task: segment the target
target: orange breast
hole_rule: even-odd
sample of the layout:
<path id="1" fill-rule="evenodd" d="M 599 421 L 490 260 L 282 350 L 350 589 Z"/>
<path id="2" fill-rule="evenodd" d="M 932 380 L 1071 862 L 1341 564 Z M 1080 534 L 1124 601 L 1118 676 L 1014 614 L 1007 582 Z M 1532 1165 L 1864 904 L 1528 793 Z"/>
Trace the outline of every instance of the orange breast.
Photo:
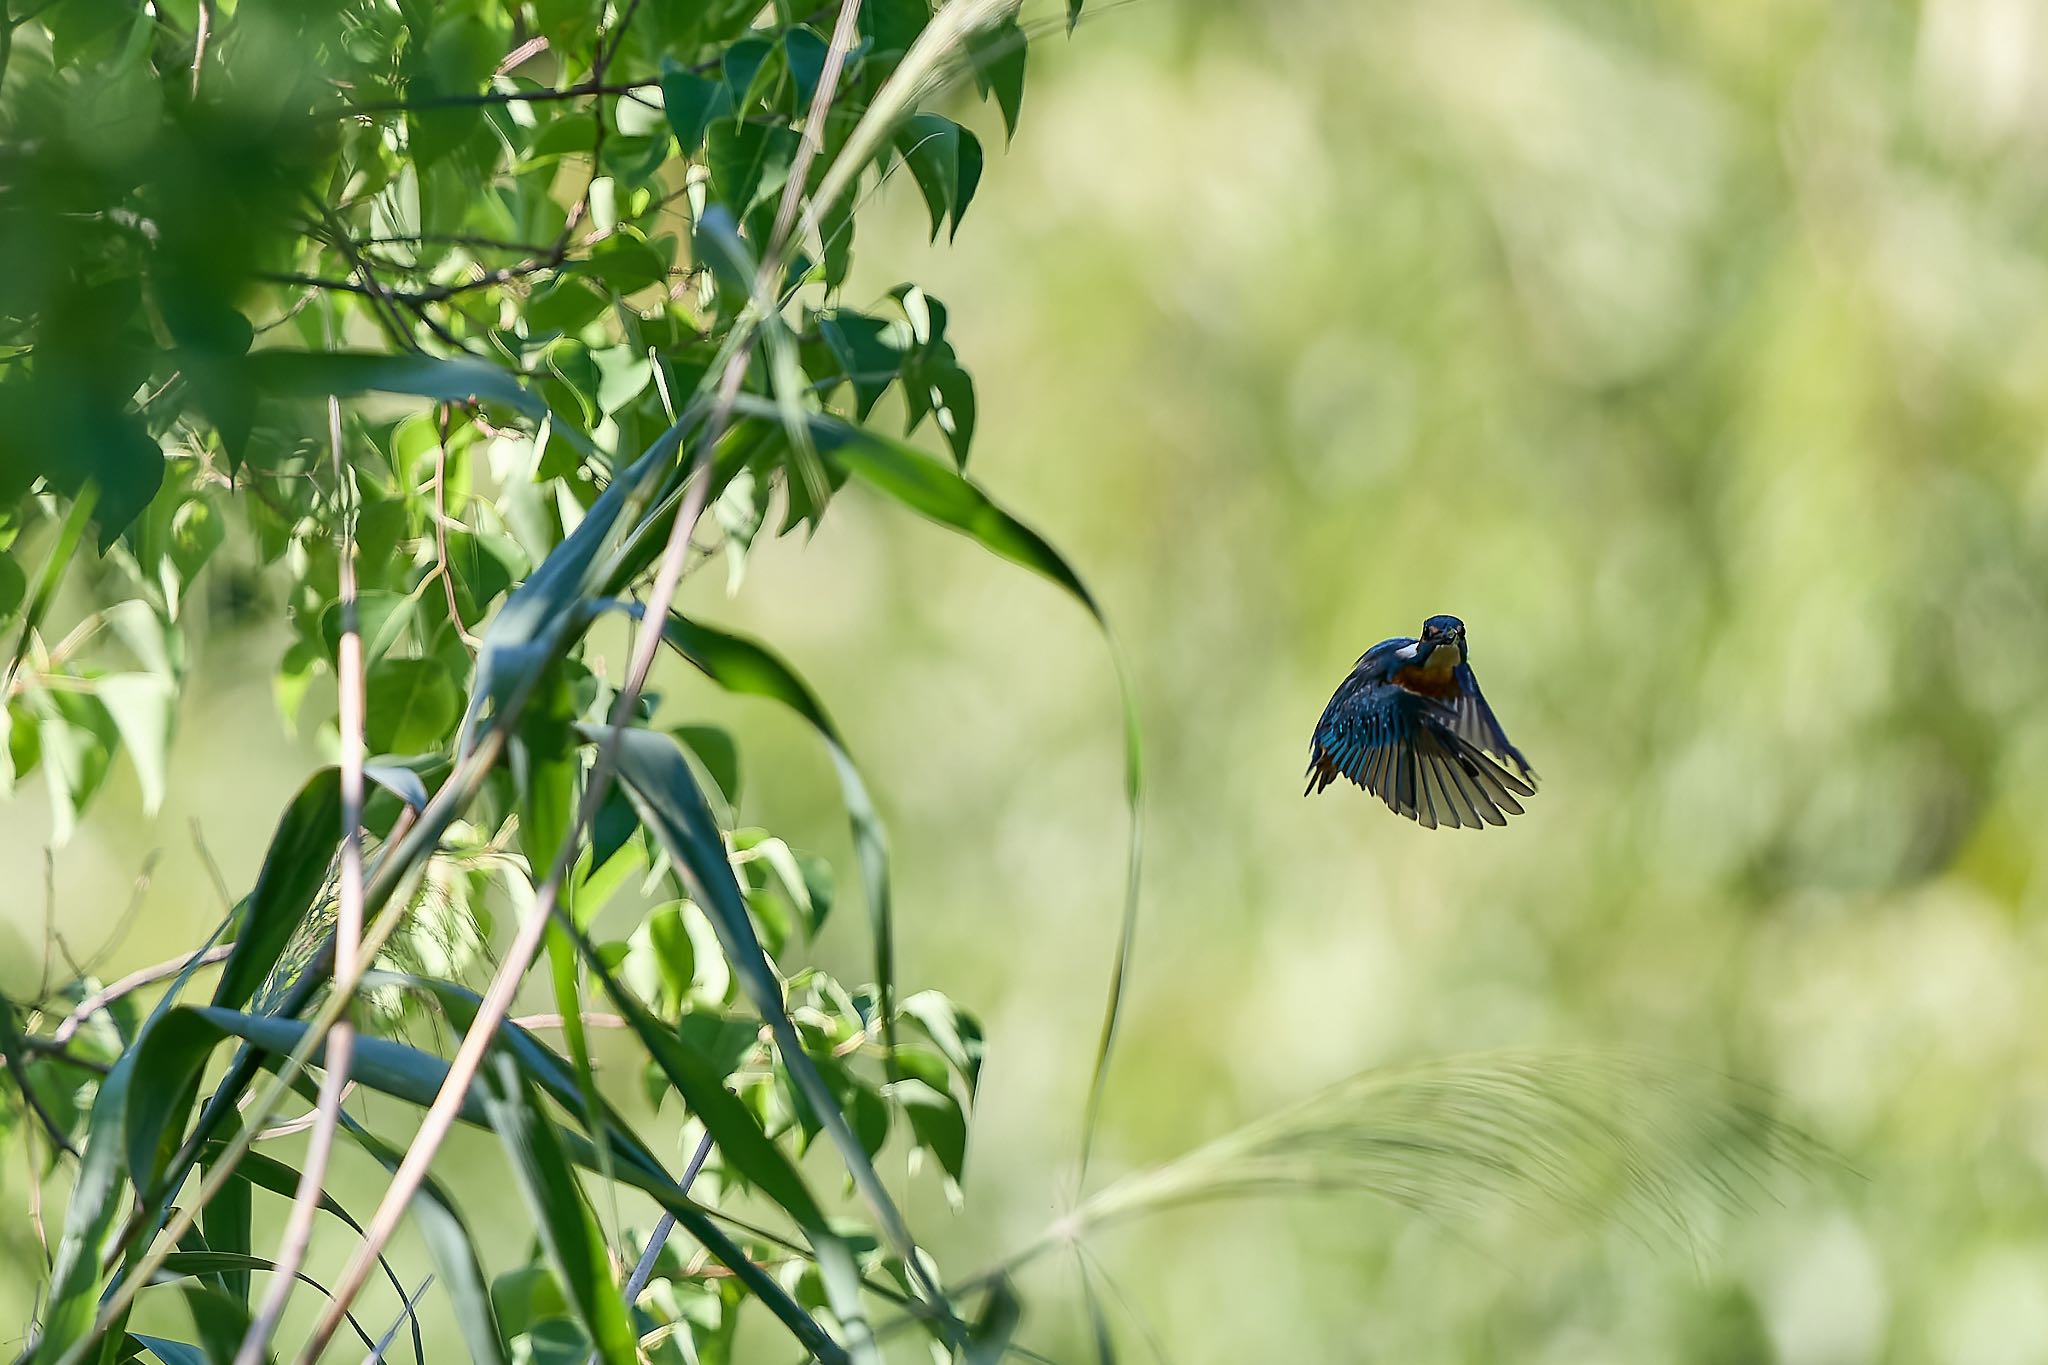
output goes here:
<path id="1" fill-rule="evenodd" d="M 1455 698 L 1459 690 L 1454 674 L 1454 667 L 1445 656 L 1449 652 L 1439 650 L 1427 665 L 1403 668 L 1391 674 L 1391 681 L 1406 690 L 1439 699 Z"/>

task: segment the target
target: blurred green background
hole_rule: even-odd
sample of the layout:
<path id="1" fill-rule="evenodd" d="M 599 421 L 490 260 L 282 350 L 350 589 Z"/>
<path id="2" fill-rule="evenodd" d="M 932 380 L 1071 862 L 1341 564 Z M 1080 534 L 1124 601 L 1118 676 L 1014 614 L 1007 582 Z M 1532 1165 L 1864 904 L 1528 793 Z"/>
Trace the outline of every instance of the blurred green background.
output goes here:
<path id="1" fill-rule="evenodd" d="M 1097 5 L 1076 36 L 1035 45 L 1022 127 L 957 243 L 925 249 L 916 196 L 895 186 L 893 228 L 865 229 L 853 302 L 914 278 L 943 300 L 982 396 L 977 476 L 1068 553 L 1103 599 L 1137 676 L 1150 776 L 1143 928 L 1100 1158 L 1105 1172 L 1154 1161 L 1363 1067 L 1501 1045 L 1625 1045 L 1762 1082 L 1849 1167 L 1779 1184 L 1687 1250 L 1515 1216 L 1438 1226 L 1358 1197 L 1196 1209 L 1106 1235 L 1094 1248 L 1170 1360 L 1912 1363 L 2048 1362 L 2048 889 L 2037 850 L 2048 779 L 2048 16 L 2026 0 L 1930 0 L 1925 5 L 1270 2 Z M 1087 620 L 1045 586 L 903 516 L 848 497 L 814 540 L 763 545 L 736 599 L 707 573 L 689 589 L 701 612 L 774 638 L 829 699 L 893 825 L 903 982 L 941 987 L 983 1013 L 991 1043 L 961 1216 L 918 1182 L 917 1225 L 958 1271 L 1025 1240 L 1068 1205 L 1081 1098 L 1116 930 L 1124 839 L 1113 677 Z M 286 737 L 268 695 L 278 640 L 233 625 L 218 561 L 214 630 L 201 632 L 164 814 L 144 823 L 127 776 L 53 865 L 65 938 L 82 958 L 113 930 L 146 854 L 162 849 L 141 918 L 103 975 L 190 944 L 221 912 L 187 832 L 192 818 L 239 888 L 318 745 Z M 1308 733 L 1329 692 L 1365 647 L 1438 611 L 1464 617 L 1489 698 L 1544 780 L 1527 816 L 1482 834 L 1417 829 L 1351 788 L 1300 798 Z M 747 815 L 850 868 L 828 763 L 793 722 L 671 672 L 663 715 L 727 719 L 747 744 Z M 32 794 L 4 814 L 6 990 L 38 970 L 45 818 Z M 486 1135 L 441 1161 L 476 1223 L 523 1239 Z M 33 1251 L 20 1166 L 0 1172 L 5 1238 L 0 1323 L 26 1318 Z M 1079 1356 L 1072 1278 L 1037 1276 L 1026 1340 Z M 819 953 L 850 981 L 865 973 L 860 916 L 841 914 Z M 380 1183 L 347 1166 L 343 1197 Z"/>

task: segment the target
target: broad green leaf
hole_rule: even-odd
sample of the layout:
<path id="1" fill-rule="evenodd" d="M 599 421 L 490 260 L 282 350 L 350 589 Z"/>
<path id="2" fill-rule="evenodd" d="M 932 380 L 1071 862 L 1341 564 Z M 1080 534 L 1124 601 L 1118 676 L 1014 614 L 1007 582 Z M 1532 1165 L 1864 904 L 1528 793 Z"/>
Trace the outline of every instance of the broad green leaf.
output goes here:
<path id="1" fill-rule="evenodd" d="M 670 248 L 666 253 L 634 228 L 622 227 L 598 243 L 578 269 L 599 280 L 614 293 L 621 296 L 630 295 L 666 279 L 673 262 L 673 239 L 663 238 L 662 243 Z M 646 352 L 636 350 L 644 361 Z"/>
<path id="2" fill-rule="evenodd" d="M 670 70 L 663 74 L 661 84 L 665 114 L 675 132 L 684 157 L 693 156 L 703 144 L 707 131 L 714 121 L 732 116 L 731 95 L 723 81 L 712 81 L 686 71 Z"/>
<path id="3" fill-rule="evenodd" d="M 797 134 L 783 126 L 746 122 L 721 121 L 711 126 L 705 155 L 716 193 L 736 218 L 743 218 L 755 205 L 784 187 L 799 140 Z"/>
<path id="4" fill-rule="evenodd" d="M 247 1255 L 253 1252 L 253 1182 L 238 1166 L 236 1173 L 203 1210 L 201 1227 L 208 1247 L 227 1253 Z M 230 1268 L 223 1276 L 227 1291 L 246 1307 L 250 1300 L 251 1276 L 248 1267 Z M 202 1170 L 210 1170 L 210 1163 L 202 1161 Z"/>
<path id="5" fill-rule="evenodd" d="M 1013 16 L 993 27 L 976 31 L 970 36 L 969 43 L 978 86 L 984 95 L 993 93 L 1001 111 L 1007 137 L 1014 138 L 1021 110 L 1027 53 L 1027 38 Z"/>
<path id="6" fill-rule="evenodd" d="M 0 552 L 0 625 L 7 624 L 26 596 L 27 582 L 25 573 L 11 554 Z"/>
<path id="7" fill-rule="evenodd" d="M 676 728 L 675 736 L 703 766 L 729 806 L 737 807 L 741 792 L 738 748 L 728 731 L 709 725 L 686 725 Z"/>
<path id="8" fill-rule="evenodd" d="M 927 990 L 913 995 L 902 1002 L 901 1013 L 915 1021 L 938 1048 L 945 1060 L 961 1078 L 968 1099 L 972 1100 L 976 1090 L 985 1049 L 982 1030 L 978 1021 L 938 991 Z"/>
<path id="9" fill-rule="evenodd" d="M 366 666 L 375 664 L 384 658 L 399 641 L 414 618 L 418 602 L 417 594 L 375 589 L 360 593 L 357 602 L 357 630 L 362 642 L 363 660 Z M 320 632 L 330 664 L 338 657 L 342 618 L 341 603 L 337 600 L 320 616 Z"/>
<path id="10" fill-rule="evenodd" d="M 906 118 L 894 137 L 895 148 L 913 174 L 929 211 L 933 240 L 949 221 L 954 234 L 978 186 L 983 163 L 980 144 L 971 132 L 941 115 L 922 113 Z"/>
<path id="11" fill-rule="evenodd" d="M 872 45 L 873 55 L 871 60 L 891 68 L 907 51 L 929 22 L 932 12 L 929 0 L 866 0 L 859 13 L 860 29 Z"/>
<path id="12" fill-rule="evenodd" d="M 903 325 L 845 310 L 819 316 L 818 331 L 854 392 L 856 417 L 864 422 L 876 403 L 902 371 L 906 360 L 899 334 Z"/>
<path id="13" fill-rule="evenodd" d="M 136 1333 L 132 1333 L 131 1338 L 154 1355 L 165 1365 L 211 1365 L 205 1353 L 196 1346 L 159 1337 Z"/>
<path id="14" fill-rule="evenodd" d="M 382 754 L 421 754 L 442 748 L 455 726 L 461 710 L 461 695 L 454 680 L 444 665 L 435 658 L 386 658 L 369 668 L 366 679 L 365 740 L 370 752 Z"/>
<path id="15" fill-rule="evenodd" d="M 956 1098 L 918 1079 L 908 1078 L 890 1083 L 886 1089 L 887 1096 L 903 1109 L 916 1135 L 918 1146 L 931 1153 L 940 1164 L 947 1180 L 949 1197 L 957 1204 L 959 1198 L 958 1185 L 963 1173 L 967 1139 L 966 1118 Z"/>

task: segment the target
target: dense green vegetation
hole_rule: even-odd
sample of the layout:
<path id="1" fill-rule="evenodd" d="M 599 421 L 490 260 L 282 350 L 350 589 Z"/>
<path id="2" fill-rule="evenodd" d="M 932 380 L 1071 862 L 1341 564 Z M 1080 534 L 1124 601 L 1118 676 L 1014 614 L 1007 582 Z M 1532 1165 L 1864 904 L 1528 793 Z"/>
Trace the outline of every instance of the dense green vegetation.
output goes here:
<path id="1" fill-rule="evenodd" d="M 2040 656 L 2029 378 L 2031 247 L 2023 115 L 1967 88 L 1941 24 L 1788 22 L 1766 49 L 1711 16 L 1503 3 L 1392 11 L 1133 9 L 1075 31 L 1065 6 L 574 3 L 256 7 L 17 1 L 0 54 L 0 602 L 11 957 L 0 1011 L 12 1310 L 27 1360 L 309 1358 L 323 1348 L 478 1360 L 1101 1359 L 1161 1346 L 1171 1359 L 1918 1359 L 1985 1336 L 1941 1295 L 2023 1280 L 2043 1201 L 1999 1078 L 2022 1068 L 2029 1037 L 2028 666 Z M 1348 790 L 1302 808 L 1294 775 L 1320 698 L 1364 645 L 1447 609 L 1468 619 L 1494 702 L 1546 780 L 1527 817 L 1469 842 L 1404 826 Z M 1780 1101 L 1871 1179 L 1772 1180 L 1809 1145 L 1781 1123 Z M 1102 616 L 1128 646 L 1130 702 L 1121 739 Z M 1135 959 L 1139 812 L 1151 828 Z"/>

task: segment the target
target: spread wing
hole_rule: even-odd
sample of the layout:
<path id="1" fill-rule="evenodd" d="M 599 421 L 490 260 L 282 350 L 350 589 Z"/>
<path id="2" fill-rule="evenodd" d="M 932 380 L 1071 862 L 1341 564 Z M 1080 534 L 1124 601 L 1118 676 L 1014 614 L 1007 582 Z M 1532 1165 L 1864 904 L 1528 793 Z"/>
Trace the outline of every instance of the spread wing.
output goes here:
<path id="1" fill-rule="evenodd" d="M 1455 728 L 1459 736 L 1505 764 L 1511 764 L 1525 782 L 1533 785 L 1536 775 L 1520 751 L 1510 742 L 1482 693 L 1469 663 L 1461 663 L 1454 672 L 1459 694 L 1450 704 L 1455 714 Z"/>
<path id="2" fill-rule="evenodd" d="M 1459 734 L 1455 707 L 1411 692 L 1385 681 L 1353 674 L 1337 691 L 1322 716 L 1312 742 L 1307 791 L 1319 792 L 1341 775 L 1381 798 L 1390 808 L 1432 829 L 1440 825 L 1476 828 L 1505 824 L 1507 815 L 1523 812 L 1516 796 L 1534 795 L 1529 784 L 1487 758 L 1478 745 Z"/>

